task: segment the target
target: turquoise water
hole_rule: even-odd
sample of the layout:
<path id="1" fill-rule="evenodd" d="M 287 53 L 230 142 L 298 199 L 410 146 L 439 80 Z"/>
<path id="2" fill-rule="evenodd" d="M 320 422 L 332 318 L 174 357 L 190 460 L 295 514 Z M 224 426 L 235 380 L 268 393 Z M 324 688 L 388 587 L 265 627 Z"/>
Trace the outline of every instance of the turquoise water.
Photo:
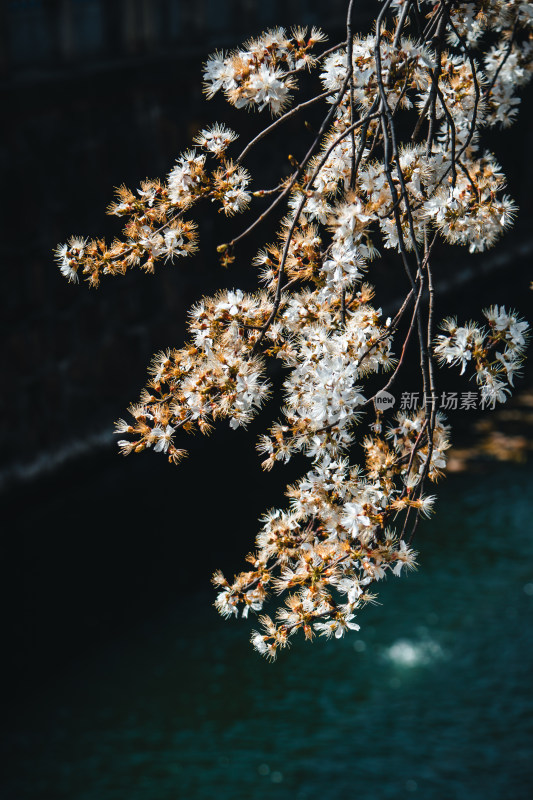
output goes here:
<path id="1" fill-rule="evenodd" d="M 361 631 L 339 642 L 296 643 L 272 665 L 255 654 L 247 642 L 250 622 L 221 620 L 211 606 L 211 594 L 183 597 L 180 606 L 70 670 L 68 678 L 54 684 L 17 718 L 10 738 L 1 794 L 4 799 L 105 800 L 285 800 L 418 797 L 427 800 L 524 800 L 533 796 L 533 695 L 531 685 L 533 658 L 533 519 L 532 470 L 500 466 L 488 476 L 453 476 L 440 486 L 436 518 L 417 535 L 420 569 L 404 579 L 389 579 L 380 592 L 381 605 L 366 608 L 360 615 Z"/>

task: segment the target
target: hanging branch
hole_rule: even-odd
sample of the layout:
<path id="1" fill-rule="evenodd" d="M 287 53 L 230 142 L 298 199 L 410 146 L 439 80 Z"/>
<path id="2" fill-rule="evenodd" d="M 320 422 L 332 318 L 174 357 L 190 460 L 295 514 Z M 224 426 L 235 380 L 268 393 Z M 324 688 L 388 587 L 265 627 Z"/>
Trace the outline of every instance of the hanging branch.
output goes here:
<path id="1" fill-rule="evenodd" d="M 239 243 L 279 214 L 279 236 L 258 253 L 259 287 L 253 295 L 237 289 L 202 298 L 190 311 L 188 342 L 154 356 L 147 387 L 130 410 L 131 420 L 116 423 L 123 454 L 153 449 L 177 464 L 186 452 L 175 443 L 187 433 L 208 431 L 223 418 L 234 428 L 248 425 L 270 394 L 267 361 L 278 358 L 283 364 L 285 405 L 257 445 L 265 470 L 302 452 L 310 461 L 308 472 L 286 491 L 290 507 L 266 513 L 248 567 L 230 582 L 219 572 L 212 578 L 218 589 L 215 605 L 223 616 L 248 616 L 283 595 L 273 618 L 264 614 L 251 640 L 258 652 L 273 658 L 300 629 L 307 639 L 359 630 L 354 613 L 376 597 L 369 591 L 390 572 L 397 576 L 417 564 L 412 542 L 421 519 L 431 513 L 434 499 L 426 487 L 445 471 L 450 428 L 437 407 L 436 363 L 474 370 L 482 407 L 506 401 L 523 361 L 529 325 L 499 304 L 484 310 L 485 326 L 446 319 L 437 338 L 434 333 L 436 292 L 432 262 L 436 248 L 447 242 L 480 252 L 500 238 L 512 222 L 516 206 L 503 192 L 506 180 L 494 157 L 480 143 L 485 127 L 513 122 L 519 102 L 514 93 L 533 73 L 532 21 L 517 4 L 405 1 L 398 16 L 393 0 L 379 3 L 373 34 L 354 34 L 355 2 L 348 0 L 343 41 L 317 53 L 327 37 L 317 28 L 273 29 L 233 52 L 213 54 L 204 65 L 204 88 L 208 99 L 221 91 L 234 108 L 270 112 L 275 118 L 245 145 L 234 160 L 228 155 L 238 134 L 218 122 L 198 133 L 191 148 L 180 155 L 165 181 L 145 181 L 135 193 L 122 186 L 108 213 L 125 219 L 124 238 L 111 243 L 75 237 L 56 251 L 60 271 L 72 282 L 82 275 L 95 287 L 104 275 L 122 274 L 135 265 L 152 272 L 157 262 L 192 256 L 199 246 L 193 209 L 208 200 L 227 216 L 249 213 L 243 230 L 217 247 L 224 267 L 239 261 Z M 243 163 L 287 121 L 323 104 L 316 134 L 302 121 L 302 138 L 290 145 L 291 175 L 283 178 L 285 158 L 269 189 L 251 190 L 251 176 Z M 384 319 L 365 274 L 380 271 L 379 248 L 393 251 L 405 275 L 404 293 L 393 319 Z M 381 404 L 412 360 L 417 360 L 424 403 L 420 408 L 401 407 L 394 414 Z M 318 76 L 309 97 L 294 103 L 299 77 L 306 70 Z M 255 204 L 266 196 L 273 198 L 263 210 Z M 364 465 L 352 464 L 363 446 Z M 408 142 L 401 139 L 403 130 L 413 131 Z M 366 384 L 373 375 L 380 388 Z"/>

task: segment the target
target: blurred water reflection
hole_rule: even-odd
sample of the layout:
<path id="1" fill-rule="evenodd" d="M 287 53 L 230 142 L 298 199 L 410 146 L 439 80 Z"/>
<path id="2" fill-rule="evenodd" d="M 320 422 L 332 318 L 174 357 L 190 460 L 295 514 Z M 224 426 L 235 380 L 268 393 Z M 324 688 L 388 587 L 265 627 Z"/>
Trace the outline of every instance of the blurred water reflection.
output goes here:
<path id="1" fill-rule="evenodd" d="M 2 797 L 83 800 L 193 800 L 288 799 L 401 798 L 415 796 L 428 800 L 525 800 L 533 795 L 531 752 L 533 741 L 533 702 L 531 693 L 533 572 L 531 469 L 501 467 L 490 477 L 453 476 L 441 489 L 435 522 L 424 527 L 418 539 L 420 570 L 403 580 L 389 580 L 380 593 L 381 606 L 368 607 L 360 616 L 361 632 L 339 642 L 297 643 L 273 665 L 260 659 L 248 646 L 244 622 L 225 623 L 215 615 L 209 596 L 194 596 L 168 615 L 72 671 L 68 681 L 50 691 L 30 710 L 22 711 L 10 741 Z"/>

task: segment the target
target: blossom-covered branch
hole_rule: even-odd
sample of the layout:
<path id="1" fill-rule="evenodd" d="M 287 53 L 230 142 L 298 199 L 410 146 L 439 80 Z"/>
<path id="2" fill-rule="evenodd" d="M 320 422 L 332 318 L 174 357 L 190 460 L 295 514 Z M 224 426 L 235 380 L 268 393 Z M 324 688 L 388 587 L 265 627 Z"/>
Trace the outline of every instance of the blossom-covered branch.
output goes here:
<path id="1" fill-rule="evenodd" d="M 273 616 L 262 615 L 251 640 L 259 652 L 273 658 L 300 629 L 309 640 L 317 634 L 337 637 L 360 627 L 354 615 L 376 596 L 370 590 L 389 573 L 397 575 L 417 564 L 411 542 L 420 517 L 431 514 L 434 498 L 424 487 L 445 471 L 450 427 L 436 408 L 436 363 L 475 367 L 483 405 L 505 402 L 524 357 L 528 325 L 498 304 L 485 311 L 488 328 L 446 320 L 443 334 L 435 337 L 432 256 L 438 240 L 479 252 L 491 246 L 512 223 L 517 206 L 505 192 L 505 178 L 496 158 L 481 143 L 485 128 L 514 122 L 520 100 L 515 93 L 533 73 L 533 16 L 531 3 L 388 0 L 376 4 L 376 30 L 367 36 L 353 33 L 353 0 L 348 3 L 344 42 L 320 51 L 326 36 L 316 28 L 272 29 L 230 53 L 216 52 L 204 66 L 204 88 L 208 99 L 221 92 L 233 107 L 271 113 L 275 118 L 233 157 L 228 156 L 238 135 L 218 122 L 199 132 L 190 149 L 180 155 L 165 181 L 146 181 L 135 193 L 122 186 L 108 213 L 125 218 L 124 239 L 107 244 L 76 237 L 56 250 L 60 269 L 70 281 L 84 275 L 93 286 L 106 274 L 122 274 L 132 265 L 152 272 L 155 262 L 193 254 L 198 245 L 192 207 L 209 199 L 228 217 L 258 208 L 241 232 L 217 247 L 224 266 L 238 260 L 240 241 L 260 229 L 265 218 L 280 215 L 277 239 L 264 245 L 254 260 L 260 282 L 255 294 L 234 289 L 201 299 L 190 311 L 188 343 L 154 356 L 148 385 L 130 411 L 132 420 L 116 423 L 123 454 L 152 448 L 177 463 L 185 454 L 180 441 L 191 431 L 209 432 L 217 418 L 227 418 L 232 428 L 248 425 L 272 390 L 266 373 L 269 359 L 282 361 L 285 404 L 257 446 L 267 470 L 301 452 L 311 461 L 306 475 L 287 489 L 288 507 L 267 512 L 247 569 L 231 581 L 216 573 L 217 607 L 224 617 L 263 611 L 266 603 L 284 596 Z M 246 158 L 289 120 L 323 104 L 323 116 L 315 134 L 307 133 L 301 158 L 288 154 L 292 171 L 269 187 L 252 187 Z M 394 319 L 384 317 L 367 280 L 378 269 L 381 248 L 396 252 L 405 276 L 405 297 Z M 377 400 L 393 385 L 408 357 L 418 359 L 426 406 L 388 419 Z M 315 73 L 315 91 L 292 107 L 303 72 Z M 363 446 L 364 464 L 351 464 L 356 441 Z M 361 435 L 362 410 L 373 409 L 369 428 Z M 382 380 L 380 391 L 368 390 L 370 376 Z"/>

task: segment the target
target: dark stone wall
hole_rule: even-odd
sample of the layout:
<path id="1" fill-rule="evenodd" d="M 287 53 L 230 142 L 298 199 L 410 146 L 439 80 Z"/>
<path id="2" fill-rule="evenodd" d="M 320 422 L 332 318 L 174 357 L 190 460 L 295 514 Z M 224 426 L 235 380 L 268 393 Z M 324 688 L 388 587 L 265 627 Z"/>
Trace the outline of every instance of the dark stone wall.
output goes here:
<path id="1" fill-rule="evenodd" d="M 329 0 L 326 18 L 323 5 L 316 0 L 270 0 L 264 3 L 253 0 L 196 0 L 190 3 L 179 0 L 8 0 L 2 6 L 2 69 L 6 74 L 28 75 L 36 71 L 53 70 L 79 62 L 102 66 L 104 61 L 115 61 L 137 56 L 150 57 L 174 56 L 178 48 L 182 56 L 211 47 L 233 46 L 244 38 L 255 35 L 267 26 L 305 24 L 318 24 L 334 28 L 342 24 L 346 11 L 346 0 Z M 358 15 L 370 5 L 369 0 L 364 0 L 359 6 Z"/>
<path id="2" fill-rule="evenodd" d="M 4 478 L 12 465 L 30 463 L 41 454 L 50 455 L 97 431 L 112 430 L 112 422 L 137 395 L 145 380 L 147 361 L 157 349 L 182 342 L 186 308 L 206 290 L 228 280 L 215 277 L 212 222 L 204 222 L 201 235 L 209 257 L 201 255 L 172 266 L 160 266 L 155 277 L 132 273 L 124 279 L 106 280 L 98 291 L 65 283 L 53 262 L 52 249 L 73 234 L 114 236 L 121 227 L 104 215 L 115 186 L 124 182 L 135 188 L 144 177 L 164 176 L 201 126 L 228 113 L 223 102 L 206 104 L 201 89 L 201 63 L 217 47 L 232 47 L 268 26 L 318 21 L 318 3 L 312 0 L 260 3 L 241 0 L 182 2 L 176 0 L 12 0 L 2 6 L 0 81 L 3 107 L 9 109 L 2 124 L 3 146 L 1 156 L 5 209 L 2 215 L 1 260 L 5 278 L 2 302 L 6 327 L 3 339 L 2 445 Z M 327 23 L 333 31 L 344 13 L 344 0 L 330 3 Z M 241 113 L 234 124 L 253 130 L 264 121 Z"/>

